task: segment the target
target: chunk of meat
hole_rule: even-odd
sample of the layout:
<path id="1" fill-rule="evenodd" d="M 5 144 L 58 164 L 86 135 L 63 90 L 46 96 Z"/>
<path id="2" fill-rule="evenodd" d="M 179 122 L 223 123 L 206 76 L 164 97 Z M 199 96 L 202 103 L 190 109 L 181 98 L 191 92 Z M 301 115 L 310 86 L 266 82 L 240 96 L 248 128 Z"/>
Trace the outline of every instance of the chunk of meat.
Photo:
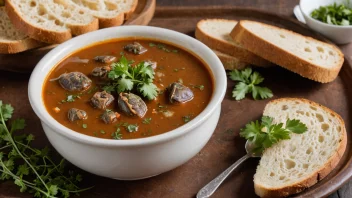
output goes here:
<path id="1" fill-rule="evenodd" d="M 168 86 L 168 94 L 169 92 L 168 98 L 170 102 L 171 103 L 185 103 L 192 100 L 194 97 L 194 95 L 191 89 L 178 82 L 175 82 Z"/>
<path id="2" fill-rule="evenodd" d="M 109 66 L 105 66 L 101 67 L 97 67 L 93 69 L 91 75 L 96 77 L 107 78 L 108 74 L 111 71 L 111 67 Z"/>
<path id="3" fill-rule="evenodd" d="M 146 65 L 147 65 L 151 66 L 154 71 L 157 67 L 157 62 L 149 60 L 148 60 L 143 63 Z"/>
<path id="4" fill-rule="evenodd" d="M 105 124 L 111 124 L 116 122 L 120 116 L 121 115 L 116 112 L 110 110 L 106 110 L 101 116 L 101 118 Z"/>
<path id="5" fill-rule="evenodd" d="M 82 110 L 74 108 L 70 108 L 72 109 L 69 109 L 68 113 L 68 117 L 69 121 L 73 122 L 79 120 L 84 120 L 88 118 L 88 116 L 86 112 Z"/>
<path id="6" fill-rule="evenodd" d="M 101 56 L 97 56 L 93 59 L 97 62 L 104 63 L 108 64 L 116 61 L 118 59 L 114 56 L 102 55 Z"/>
<path id="7" fill-rule="evenodd" d="M 141 44 L 137 42 L 133 42 L 132 44 L 129 44 L 124 47 L 124 51 L 125 50 L 131 53 L 138 55 L 142 54 L 148 51 L 147 50 L 147 49 L 141 45 Z"/>
<path id="8" fill-rule="evenodd" d="M 91 99 L 91 103 L 94 108 L 96 108 L 100 109 L 105 110 L 107 106 L 108 106 L 114 101 L 114 97 L 110 94 L 105 91 L 101 92 L 96 92 Z"/>
<path id="9" fill-rule="evenodd" d="M 68 73 L 65 73 L 59 76 L 58 78 L 52 79 L 49 81 L 54 81 L 58 80 L 62 88 L 69 91 L 83 91 L 87 89 L 91 86 L 92 82 L 87 76 L 80 72 L 72 72 Z"/>
<path id="10" fill-rule="evenodd" d="M 131 116 L 135 116 L 136 115 L 141 118 L 143 118 L 147 111 L 147 106 L 145 103 L 139 96 L 132 93 L 120 93 L 118 99 L 118 106 L 121 111 L 127 115 Z"/>

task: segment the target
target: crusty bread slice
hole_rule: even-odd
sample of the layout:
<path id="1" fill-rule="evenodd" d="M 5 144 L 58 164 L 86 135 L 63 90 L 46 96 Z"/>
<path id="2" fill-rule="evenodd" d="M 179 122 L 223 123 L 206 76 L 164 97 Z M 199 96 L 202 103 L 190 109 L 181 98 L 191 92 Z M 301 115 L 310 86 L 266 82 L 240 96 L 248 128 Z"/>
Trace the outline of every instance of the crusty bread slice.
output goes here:
<path id="1" fill-rule="evenodd" d="M 99 27 L 98 20 L 91 15 L 84 13 L 84 11 L 78 7 L 68 3 L 70 1 L 64 0 L 32 0 L 28 1 L 18 0 L 8 0 L 5 5 L 7 13 L 14 26 L 26 34 L 30 37 L 43 42 L 50 43 L 60 43 L 69 39 L 74 35 L 82 34 L 90 31 L 97 30 Z"/>
<path id="2" fill-rule="evenodd" d="M 237 58 L 226 54 L 219 51 L 213 49 L 214 52 L 218 57 L 221 61 L 223 65 L 226 70 L 241 69 L 245 68 L 249 66 L 250 66 L 250 64 L 242 62 Z"/>
<path id="3" fill-rule="evenodd" d="M 307 37 L 291 31 L 273 26 L 258 22 L 253 21 L 241 20 L 235 27 L 230 34 L 234 41 L 246 49 L 258 55 L 259 56 L 309 79 L 324 83 L 333 81 L 337 76 L 344 62 L 344 55 L 337 47 L 317 40 L 310 37 Z"/>
<path id="4" fill-rule="evenodd" d="M 261 197 L 279 197 L 288 196 L 300 192 L 321 180 L 325 177 L 336 167 L 343 155 L 346 148 L 347 136 L 344 122 L 338 114 L 323 106 L 305 99 L 289 98 L 284 98 L 270 101 L 264 109 L 264 115 L 274 118 L 273 123 L 285 123 L 287 119 L 297 119 L 304 123 L 308 129 L 304 134 L 290 134 L 291 139 L 281 141 L 269 148 L 265 150 L 261 159 L 254 178 L 255 192 Z"/>
<path id="5" fill-rule="evenodd" d="M 139 0 L 66 0 L 82 8 L 87 12 L 99 19 L 99 28 L 103 28 L 122 25 L 125 18 L 129 18 L 132 14 L 136 8 Z"/>
<path id="6" fill-rule="evenodd" d="M 26 35 L 20 32 L 16 29 L 13 26 L 5 11 L 5 7 L 0 7 L 0 54 L 9 54 L 21 52 L 30 49 L 44 45 L 44 44 L 40 42 L 30 38 Z"/>
<path id="7" fill-rule="evenodd" d="M 195 37 L 202 42 L 211 48 L 219 51 L 226 54 L 233 56 L 237 58 L 241 61 L 258 66 L 270 66 L 271 64 L 270 62 L 260 57 L 245 49 L 233 42 L 229 34 L 235 25 L 236 27 L 237 21 L 233 20 L 219 19 L 206 19 L 198 22 L 195 33 Z"/>

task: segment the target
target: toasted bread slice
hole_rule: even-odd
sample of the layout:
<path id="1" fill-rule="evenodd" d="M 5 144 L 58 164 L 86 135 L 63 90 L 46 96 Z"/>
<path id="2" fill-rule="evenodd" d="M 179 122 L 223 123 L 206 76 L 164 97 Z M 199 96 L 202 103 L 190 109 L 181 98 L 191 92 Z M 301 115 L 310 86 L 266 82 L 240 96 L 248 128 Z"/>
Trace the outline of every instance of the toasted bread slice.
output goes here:
<path id="1" fill-rule="evenodd" d="M 241 20 L 230 33 L 233 40 L 239 45 L 263 58 L 309 79 L 324 83 L 333 81 L 337 76 L 344 62 L 344 55 L 338 48 L 333 45 L 319 41 L 310 37 L 307 37 L 291 31 L 273 26 L 258 22 L 245 20 Z"/>
<path id="2" fill-rule="evenodd" d="M 83 10 L 78 7 L 71 4 L 66 0 L 33 0 L 29 1 L 13 0 L 8 0 L 5 5 L 8 16 L 16 28 L 25 33 L 30 37 L 43 42 L 50 43 L 60 43 L 69 39 L 74 35 L 79 35 L 90 31 L 97 30 L 99 27 L 98 20 L 91 15 L 85 14 Z"/>
<path id="3" fill-rule="evenodd" d="M 0 54 L 9 54 L 21 52 L 30 49 L 38 47 L 44 45 L 44 44 L 40 42 L 30 38 L 26 35 L 14 28 L 7 15 L 4 7 L 0 7 Z"/>
<path id="4" fill-rule="evenodd" d="M 211 48 L 234 57 L 235 57 L 242 62 L 259 66 L 264 66 L 264 67 L 272 65 L 269 61 L 265 60 L 264 59 L 245 49 L 233 42 L 229 35 L 231 31 L 236 25 L 237 21 L 233 20 L 219 19 L 206 19 L 198 22 L 195 33 L 195 37 L 202 42 Z"/>
<path id="5" fill-rule="evenodd" d="M 226 70 L 241 69 L 245 68 L 249 66 L 250 66 L 250 64 L 242 62 L 237 58 L 226 54 L 219 51 L 213 49 L 214 52 L 218 57 L 221 61 L 223 65 Z"/>
<path id="6" fill-rule="evenodd" d="M 266 105 L 263 115 L 273 117 L 273 123 L 285 123 L 287 119 L 297 119 L 304 123 L 308 129 L 304 134 L 290 134 L 290 139 L 281 141 L 269 148 L 265 150 L 261 159 L 254 178 L 255 192 L 261 197 L 285 197 L 300 192 L 321 180 L 329 174 L 337 165 L 345 152 L 347 141 L 347 136 L 344 121 L 338 114 L 323 106 L 305 99 L 289 98 L 282 98 L 270 102 Z"/>

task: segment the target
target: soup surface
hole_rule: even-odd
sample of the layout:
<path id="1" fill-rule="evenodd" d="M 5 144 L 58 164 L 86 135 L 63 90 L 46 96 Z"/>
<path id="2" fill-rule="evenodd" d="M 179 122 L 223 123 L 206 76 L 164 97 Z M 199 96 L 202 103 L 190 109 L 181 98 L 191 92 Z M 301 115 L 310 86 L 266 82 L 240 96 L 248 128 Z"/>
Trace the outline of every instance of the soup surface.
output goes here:
<path id="1" fill-rule="evenodd" d="M 63 125 L 77 132 L 91 136 L 110 139 L 128 139 L 141 138 L 161 134 L 174 129 L 188 122 L 201 113 L 210 101 L 213 91 L 213 81 L 207 68 L 204 63 L 190 53 L 180 48 L 157 41 L 131 38 L 120 40 L 111 40 L 95 44 L 72 54 L 55 67 L 48 76 L 44 85 L 43 98 L 47 110 L 53 118 Z M 107 72 L 106 76 L 93 76 L 91 71 L 104 66 L 115 68 L 113 63 L 102 63 L 104 57 L 96 58 L 98 56 L 105 56 L 107 55 L 116 57 L 113 62 L 120 62 L 126 57 L 130 67 L 134 68 L 139 64 L 146 64 L 145 61 L 157 62 L 156 68 L 151 65 L 141 70 L 150 71 L 154 74 L 152 82 L 157 88 L 157 93 L 153 99 L 144 96 L 135 82 L 133 89 L 123 92 L 130 92 L 140 96 L 146 104 L 147 110 L 145 114 L 127 114 L 119 105 L 119 86 L 129 86 L 129 83 L 121 83 L 117 80 L 112 80 L 114 68 Z M 90 79 L 90 84 L 81 90 L 70 90 L 64 89 L 62 76 L 72 72 L 80 72 Z M 96 92 L 102 92 L 104 89 L 115 98 L 105 109 L 93 105 L 92 98 Z M 109 112 L 113 112 L 110 116 L 114 117 L 110 124 L 102 120 L 102 115 Z M 136 42 L 145 48 L 141 50 L 125 47 Z M 76 110 L 82 110 L 84 114 L 76 114 L 72 117 L 67 116 L 72 108 Z M 176 82 L 184 87 L 177 89 L 169 85 Z M 171 94 L 172 90 L 176 90 L 173 94 L 180 94 L 185 100 L 177 101 L 180 97 Z M 145 53 L 137 53 L 146 49 Z M 121 78 L 128 78 L 127 74 Z"/>

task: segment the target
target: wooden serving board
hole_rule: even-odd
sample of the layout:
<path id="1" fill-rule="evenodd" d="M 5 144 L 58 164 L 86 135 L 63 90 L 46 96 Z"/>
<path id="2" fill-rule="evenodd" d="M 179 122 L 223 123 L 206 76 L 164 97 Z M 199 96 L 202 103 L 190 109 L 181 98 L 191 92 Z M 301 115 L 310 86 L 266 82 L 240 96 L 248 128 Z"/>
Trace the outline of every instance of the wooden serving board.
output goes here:
<path id="1" fill-rule="evenodd" d="M 57 45 L 51 45 L 39 48 L 38 48 L 15 54 L 0 54 L 0 70 L 3 70 L 24 73 L 31 72 L 41 58 Z M 138 0 L 138 4 L 136 10 L 130 18 L 124 22 L 124 25 L 148 25 L 154 14 L 156 5 L 156 0 Z"/>
<path id="2" fill-rule="evenodd" d="M 126 198 L 185 198 L 194 197 L 201 188 L 233 163 L 245 154 L 244 144 L 245 140 L 239 136 L 239 130 L 248 122 L 260 117 L 264 107 L 269 100 L 255 101 L 249 98 L 237 102 L 231 98 L 231 92 L 235 83 L 228 81 L 227 93 L 222 104 L 221 118 L 213 135 L 208 143 L 201 152 L 185 164 L 171 171 L 152 178 L 136 181 L 119 181 L 100 177 L 81 171 L 71 165 L 71 168 L 83 173 L 84 179 L 83 186 L 96 186 L 87 192 L 82 193 L 81 197 L 88 198 L 98 197 L 105 198 L 121 197 Z M 322 84 L 306 79 L 279 67 L 258 70 L 265 78 L 264 85 L 273 90 L 274 98 L 287 97 L 302 97 L 312 100 L 328 107 L 340 114 L 345 121 L 348 135 L 348 142 L 346 151 L 339 164 L 335 170 L 319 183 L 299 194 L 294 197 L 323 197 L 335 191 L 352 176 L 352 138 L 351 134 L 352 108 L 352 91 L 350 85 L 352 78 L 352 59 L 346 58 L 342 69 L 337 79 L 330 83 Z M 164 8 L 158 8 L 150 25 L 172 29 L 193 36 L 196 23 L 201 19 L 207 18 L 252 19 L 276 25 L 322 40 L 326 41 L 323 37 L 311 31 L 305 26 L 290 18 L 253 9 L 246 9 L 230 7 L 200 8 Z M 0 99 L 5 103 L 11 103 L 15 108 L 15 117 L 25 118 L 28 124 L 24 131 L 36 134 L 35 145 L 40 146 L 50 145 L 42 130 L 39 120 L 30 107 L 27 95 L 28 74 L 22 74 L 7 72 L 0 72 Z M 213 197 L 217 198 L 234 197 L 256 197 L 253 186 L 253 176 L 259 159 L 250 159 L 231 175 L 216 192 Z M 20 194 L 17 186 L 10 182 L 1 182 L 0 187 L 0 197 L 32 197 L 27 194 Z M 344 46 L 344 52 L 348 51 L 351 46 Z"/>

